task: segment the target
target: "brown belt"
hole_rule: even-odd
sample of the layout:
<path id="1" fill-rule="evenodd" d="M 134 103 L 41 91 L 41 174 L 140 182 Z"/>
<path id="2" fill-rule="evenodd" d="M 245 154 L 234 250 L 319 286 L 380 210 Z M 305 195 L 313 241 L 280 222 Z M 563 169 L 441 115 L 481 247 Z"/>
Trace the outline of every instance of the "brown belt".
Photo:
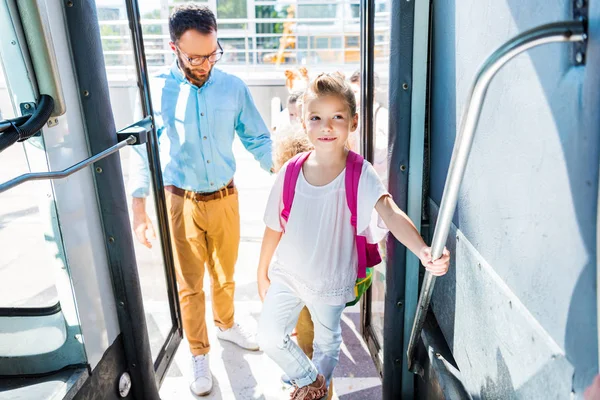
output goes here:
<path id="1" fill-rule="evenodd" d="M 171 193 L 180 197 L 189 198 L 194 200 L 197 202 L 205 202 L 223 198 L 230 195 L 236 193 L 236 189 L 234 184 L 232 180 L 227 186 L 217 191 L 208 193 L 204 193 L 189 191 L 180 188 L 172 185 L 165 186 L 165 190 Z"/>

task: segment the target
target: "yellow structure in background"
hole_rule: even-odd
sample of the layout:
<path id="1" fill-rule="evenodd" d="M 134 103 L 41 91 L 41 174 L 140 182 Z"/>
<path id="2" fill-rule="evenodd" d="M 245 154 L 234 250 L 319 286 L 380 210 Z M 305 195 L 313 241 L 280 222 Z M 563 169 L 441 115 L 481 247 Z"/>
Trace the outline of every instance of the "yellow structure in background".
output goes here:
<path id="1" fill-rule="evenodd" d="M 332 42 L 340 37 L 326 32 L 315 35 L 307 36 L 308 44 L 308 49 L 328 49 L 333 50 L 328 52 L 325 51 L 319 52 L 319 61 L 327 63 L 356 63 L 360 62 L 360 36 L 359 27 L 356 25 L 355 30 L 348 32 L 342 36 L 343 44 L 343 49 L 337 49 Z M 279 41 L 279 48 L 277 53 L 268 53 L 264 55 L 262 61 L 267 64 L 274 64 L 278 66 L 282 64 L 295 64 L 299 62 L 297 52 L 287 50 L 297 50 L 298 22 L 294 20 L 296 13 L 295 6 L 291 5 L 287 9 L 287 15 L 283 27 L 283 33 Z M 381 45 L 376 45 L 374 51 L 376 58 L 382 55 Z M 338 51 L 342 50 L 342 55 Z"/>
<path id="2" fill-rule="evenodd" d="M 282 63 L 295 62 L 297 61 L 296 52 L 286 52 L 287 48 L 296 49 L 296 37 L 294 31 L 296 26 L 296 22 L 290 20 L 293 20 L 295 16 L 295 7 L 291 4 L 287 9 L 287 14 L 285 22 L 283 22 L 283 34 L 279 41 L 280 45 L 277 53 L 268 53 L 263 56 L 263 63 L 275 64 L 278 66 Z"/>
<path id="3" fill-rule="evenodd" d="M 275 60 L 276 65 L 278 66 L 284 61 L 286 57 L 285 50 L 288 48 L 296 49 L 296 38 L 293 31 L 295 27 L 296 23 L 294 22 L 290 22 L 295 16 L 295 7 L 292 5 L 290 5 L 287 10 L 287 21 L 282 25 L 284 26 L 283 35 L 280 39 L 280 47 Z M 295 53 L 293 54 L 286 55 L 295 57 Z"/>

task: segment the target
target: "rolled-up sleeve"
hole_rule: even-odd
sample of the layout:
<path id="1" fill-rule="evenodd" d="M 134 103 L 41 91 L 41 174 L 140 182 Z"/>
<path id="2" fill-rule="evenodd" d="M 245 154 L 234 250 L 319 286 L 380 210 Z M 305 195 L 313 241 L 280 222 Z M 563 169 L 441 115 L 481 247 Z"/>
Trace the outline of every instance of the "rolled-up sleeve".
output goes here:
<path id="1" fill-rule="evenodd" d="M 128 191 L 132 197 L 141 198 L 146 198 L 149 194 L 149 189 L 150 185 L 149 180 L 149 170 L 146 146 L 145 144 L 131 146 L 129 168 L 130 172 L 129 174 Z"/>
<path id="2" fill-rule="evenodd" d="M 249 90 L 245 84 L 240 99 L 241 107 L 236 123 L 236 131 L 242 143 L 247 150 L 252 153 L 254 157 L 260 164 L 263 169 L 270 172 L 273 166 L 272 153 L 272 142 L 270 133 L 259 112 L 255 105 Z"/>
<path id="3" fill-rule="evenodd" d="M 150 174 L 147 150 L 147 144 L 133 145 L 130 153 L 129 170 L 128 191 L 132 197 L 141 198 L 148 197 L 150 192 Z M 160 112 L 155 110 L 154 115 L 154 120 L 159 138 L 164 127 Z M 143 118 L 141 103 L 138 97 L 134 111 L 134 117 L 138 120 Z"/>

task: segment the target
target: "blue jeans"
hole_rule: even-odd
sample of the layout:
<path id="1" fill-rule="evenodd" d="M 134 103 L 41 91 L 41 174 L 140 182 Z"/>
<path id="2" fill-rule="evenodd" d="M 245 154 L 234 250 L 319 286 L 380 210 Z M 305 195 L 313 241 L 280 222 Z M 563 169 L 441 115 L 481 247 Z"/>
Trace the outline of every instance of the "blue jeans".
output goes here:
<path id="1" fill-rule="evenodd" d="M 282 368 L 293 384 L 299 387 L 306 386 L 314 382 L 319 373 L 325 376 L 327 387 L 338 362 L 340 349 L 342 341 L 341 328 L 341 315 L 346 305 L 334 306 L 323 304 L 306 304 L 286 285 L 274 282 L 270 287 L 265 298 L 258 328 L 258 340 L 260 348 Z M 300 312 L 305 305 L 309 309 L 314 325 L 314 352 L 312 362 L 295 342 L 291 340 L 290 335 L 296 325 Z"/>

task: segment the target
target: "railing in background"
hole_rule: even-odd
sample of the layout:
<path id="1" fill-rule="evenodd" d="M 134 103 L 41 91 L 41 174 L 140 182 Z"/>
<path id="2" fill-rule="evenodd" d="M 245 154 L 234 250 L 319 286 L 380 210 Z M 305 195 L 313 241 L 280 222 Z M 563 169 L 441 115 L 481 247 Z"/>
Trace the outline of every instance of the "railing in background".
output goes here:
<path id="1" fill-rule="evenodd" d="M 225 51 L 224 56 L 218 65 L 225 67 L 241 67 L 245 69 L 258 71 L 278 69 L 277 54 L 282 51 L 281 67 L 286 67 L 303 65 L 309 67 L 323 66 L 334 67 L 349 65 L 358 65 L 360 61 L 360 28 L 358 16 L 345 18 L 341 12 L 342 18 L 218 18 L 219 30 L 219 39 Z M 99 21 L 104 52 L 109 78 L 122 79 L 122 75 L 133 76 L 135 71 L 129 33 L 126 19 Z M 145 31 L 144 38 L 145 50 L 149 71 L 153 72 L 169 64 L 175 59 L 169 47 L 168 21 L 164 19 L 141 19 L 141 24 Z M 389 41 L 385 32 L 390 29 L 384 24 L 376 24 L 374 46 L 376 60 L 381 61 L 389 59 Z M 375 21 L 386 21 L 390 15 L 388 10 L 376 12 Z M 332 4 L 349 6 L 354 4 L 344 1 L 319 3 L 318 6 Z M 275 26 L 291 24 L 292 32 L 288 33 Z M 280 30 L 281 32 L 260 33 L 260 30 Z M 271 3 L 261 2 L 256 4 L 257 8 Z"/>

